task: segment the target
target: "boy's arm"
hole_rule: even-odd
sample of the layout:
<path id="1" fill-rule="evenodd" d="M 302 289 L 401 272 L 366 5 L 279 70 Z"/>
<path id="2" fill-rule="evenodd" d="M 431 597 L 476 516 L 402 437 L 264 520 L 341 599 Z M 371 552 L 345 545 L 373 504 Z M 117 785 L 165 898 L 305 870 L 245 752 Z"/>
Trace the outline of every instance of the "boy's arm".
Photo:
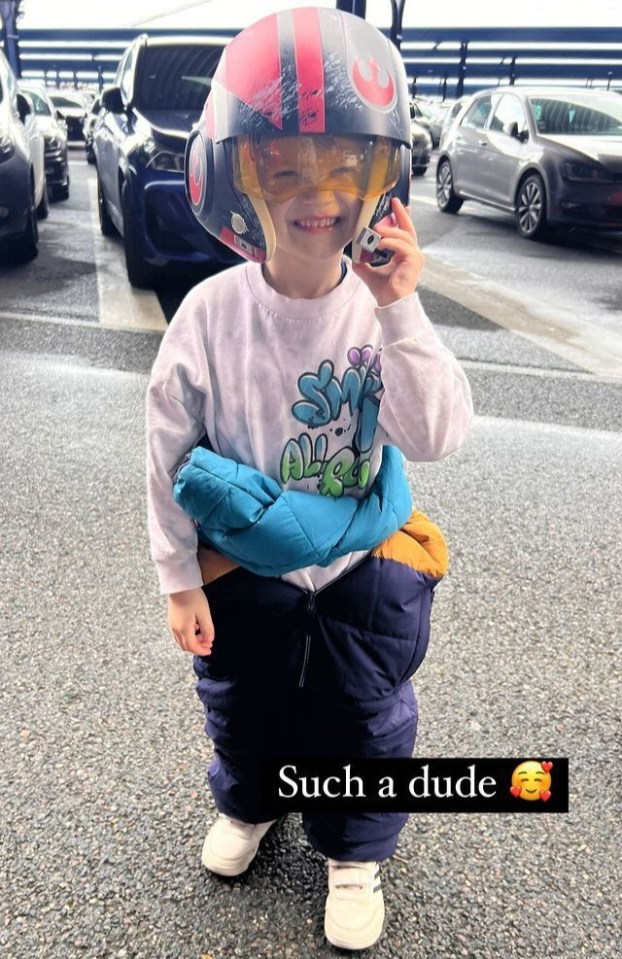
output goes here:
<path id="1" fill-rule="evenodd" d="M 205 656 L 211 653 L 214 631 L 209 605 L 202 589 L 202 577 L 197 555 L 197 535 L 195 525 L 173 499 L 173 476 L 180 461 L 202 432 L 203 427 L 181 401 L 170 396 L 162 382 L 156 377 L 151 382 L 147 397 L 147 477 L 149 533 L 152 558 L 156 564 L 161 592 L 168 595 L 168 624 L 175 640 L 182 650 Z"/>
<path id="2" fill-rule="evenodd" d="M 452 353 L 444 347 L 422 308 L 418 295 L 413 295 L 375 313 L 383 330 L 382 377 L 384 389 L 380 405 L 378 422 L 390 441 L 397 445 L 409 461 L 431 461 L 440 459 L 457 449 L 467 437 L 473 419 L 473 409 L 470 387 L 464 371 Z"/>
<path id="3" fill-rule="evenodd" d="M 418 247 L 416 234 L 408 210 L 395 198 L 391 204 L 396 227 L 376 226 L 382 237 L 379 247 L 393 253 L 388 265 L 376 268 L 361 264 L 354 265 L 354 271 L 365 283 L 377 302 L 376 315 L 382 329 L 382 379 L 384 390 L 380 404 L 378 422 L 389 442 L 395 444 L 410 461 L 428 461 L 440 459 L 460 446 L 468 434 L 473 416 L 471 392 L 467 377 L 453 354 L 445 348 L 426 315 L 415 291 L 423 266 L 424 258 Z"/>
<path id="4" fill-rule="evenodd" d="M 177 593 L 202 587 L 202 578 L 197 556 L 198 542 L 196 528 L 193 522 L 173 499 L 173 477 L 180 462 L 191 447 L 195 445 L 203 431 L 203 426 L 195 421 L 187 409 L 177 398 L 171 397 L 161 383 L 152 381 L 147 394 L 147 479 L 148 523 L 152 557 L 157 569 L 161 594 Z"/>
<path id="5" fill-rule="evenodd" d="M 211 381 L 207 353 L 207 311 L 204 297 L 195 289 L 183 301 L 164 336 L 151 375 L 146 400 L 147 477 L 148 520 L 151 555 L 157 568 L 161 592 L 165 594 L 180 593 L 203 586 L 197 555 L 197 535 L 194 523 L 175 501 L 173 495 L 173 479 L 182 460 L 206 432 L 205 417 L 212 401 Z"/>

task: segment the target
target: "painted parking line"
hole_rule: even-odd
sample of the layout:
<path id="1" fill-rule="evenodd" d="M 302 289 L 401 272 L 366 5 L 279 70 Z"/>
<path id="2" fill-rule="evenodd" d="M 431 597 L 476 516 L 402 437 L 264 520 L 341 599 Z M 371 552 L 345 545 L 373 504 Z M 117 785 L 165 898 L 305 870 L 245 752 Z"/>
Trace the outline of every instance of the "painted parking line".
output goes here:
<path id="1" fill-rule="evenodd" d="M 94 247 L 99 303 L 99 321 L 101 326 L 132 331 L 151 331 L 162 332 L 166 330 L 167 324 L 157 296 L 153 291 L 134 289 L 128 281 L 122 245 L 114 240 L 102 236 L 99 224 L 97 202 L 97 188 L 95 179 L 89 179 L 88 186 L 91 218 L 93 226 Z"/>
<path id="2" fill-rule="evenodd" d="M 566 309 L 558 309 L 527 298 L 521 293 L 435 258 L 424 250 L 425 262 L 421 280 L 423 286 L 462 305 L 477 314 L 529 340 L 589 372 L 622 381 L 622 335 L 583 320 Z"/>
<path id="3" fill-rule="evenodd" d="M 411 204 L 415 206 L 422 204 L 428 205 L 433 207 L 438 208 L 437 201 L 431 198 L 417 196 L 411 192 L 410 197 Z"/>

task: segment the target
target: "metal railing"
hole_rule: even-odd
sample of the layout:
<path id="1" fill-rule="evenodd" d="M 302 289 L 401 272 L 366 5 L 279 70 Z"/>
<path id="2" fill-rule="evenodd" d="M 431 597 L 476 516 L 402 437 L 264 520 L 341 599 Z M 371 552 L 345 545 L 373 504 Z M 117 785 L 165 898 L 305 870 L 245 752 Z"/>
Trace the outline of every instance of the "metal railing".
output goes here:
<path id="1" fill-rule="evenodd" d="M 622 28 L 518 28 L 496 29 L 472 28 L 404 29 L 394 38 L 400 45 L 412 93 L 440 97 L 457 97 L 489 86 L 532 82 L 560 83 L 622 90 Z M 229 40 L 237 30 L 208 31 L 127 29 L 123 30 L 22 30 L 19 37 L 19 52 L 22 76 L 57 86 L 102 86 L 113 81 L 117 65 L 124 50 L 135 37 L 145 32 L 155 36 L 220 36 Z"/>

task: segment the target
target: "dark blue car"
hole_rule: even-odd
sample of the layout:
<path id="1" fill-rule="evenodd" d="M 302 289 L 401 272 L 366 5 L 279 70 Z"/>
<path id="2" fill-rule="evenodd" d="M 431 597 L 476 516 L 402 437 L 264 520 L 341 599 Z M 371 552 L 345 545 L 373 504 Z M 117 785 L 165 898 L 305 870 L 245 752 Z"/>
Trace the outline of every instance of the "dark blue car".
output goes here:
<path id="1" fill-rule="evenodd" d="M 159 268 L 172 263 L 209 263 L 225 266 L 239 261 L 235 254 L 204 231 L 193 216 L 186 198 L 184 182 L 184 152 L 189 133 L 201 114 L 223 47 L 221 43 L 209 39 L 153 38 L 143 35 L 131 44 L 120 62 L 114 85 L 102 92 L 102 110 L 93 133 L 93 147 L 96 164 L 100 226 L 104 235 L 123 235 L 128 277 L 133 286 L 144 287 L 152 285 Z"/>

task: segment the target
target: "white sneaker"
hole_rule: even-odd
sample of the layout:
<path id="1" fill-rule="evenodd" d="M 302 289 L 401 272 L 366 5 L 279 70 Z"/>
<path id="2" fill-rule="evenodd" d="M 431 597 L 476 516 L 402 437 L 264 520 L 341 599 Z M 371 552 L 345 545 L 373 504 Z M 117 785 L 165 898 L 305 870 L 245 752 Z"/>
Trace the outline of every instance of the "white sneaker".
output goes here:
<path id="1" fill-rule="evenodd" d="M 207 834 L 202 851 L 202 864 L 211 871 L 222 876 L 237 876 L 247 869 L 257 852 L 261 840 L 276 820 L 257 824 L 245 823 L 220 814 L 218 818 Z"/>
<path id="2" fill-rule="evenodd" d="M 345 949 L 357 950 L 366 948 L 374 944 L 382 933 L 385 911 L 380 879 L 378 862 L 341 862 L 329 859 L 328 864 L 329 893 L 326 901 L 325 920 L 325 936 L 332 945 Z"/>

